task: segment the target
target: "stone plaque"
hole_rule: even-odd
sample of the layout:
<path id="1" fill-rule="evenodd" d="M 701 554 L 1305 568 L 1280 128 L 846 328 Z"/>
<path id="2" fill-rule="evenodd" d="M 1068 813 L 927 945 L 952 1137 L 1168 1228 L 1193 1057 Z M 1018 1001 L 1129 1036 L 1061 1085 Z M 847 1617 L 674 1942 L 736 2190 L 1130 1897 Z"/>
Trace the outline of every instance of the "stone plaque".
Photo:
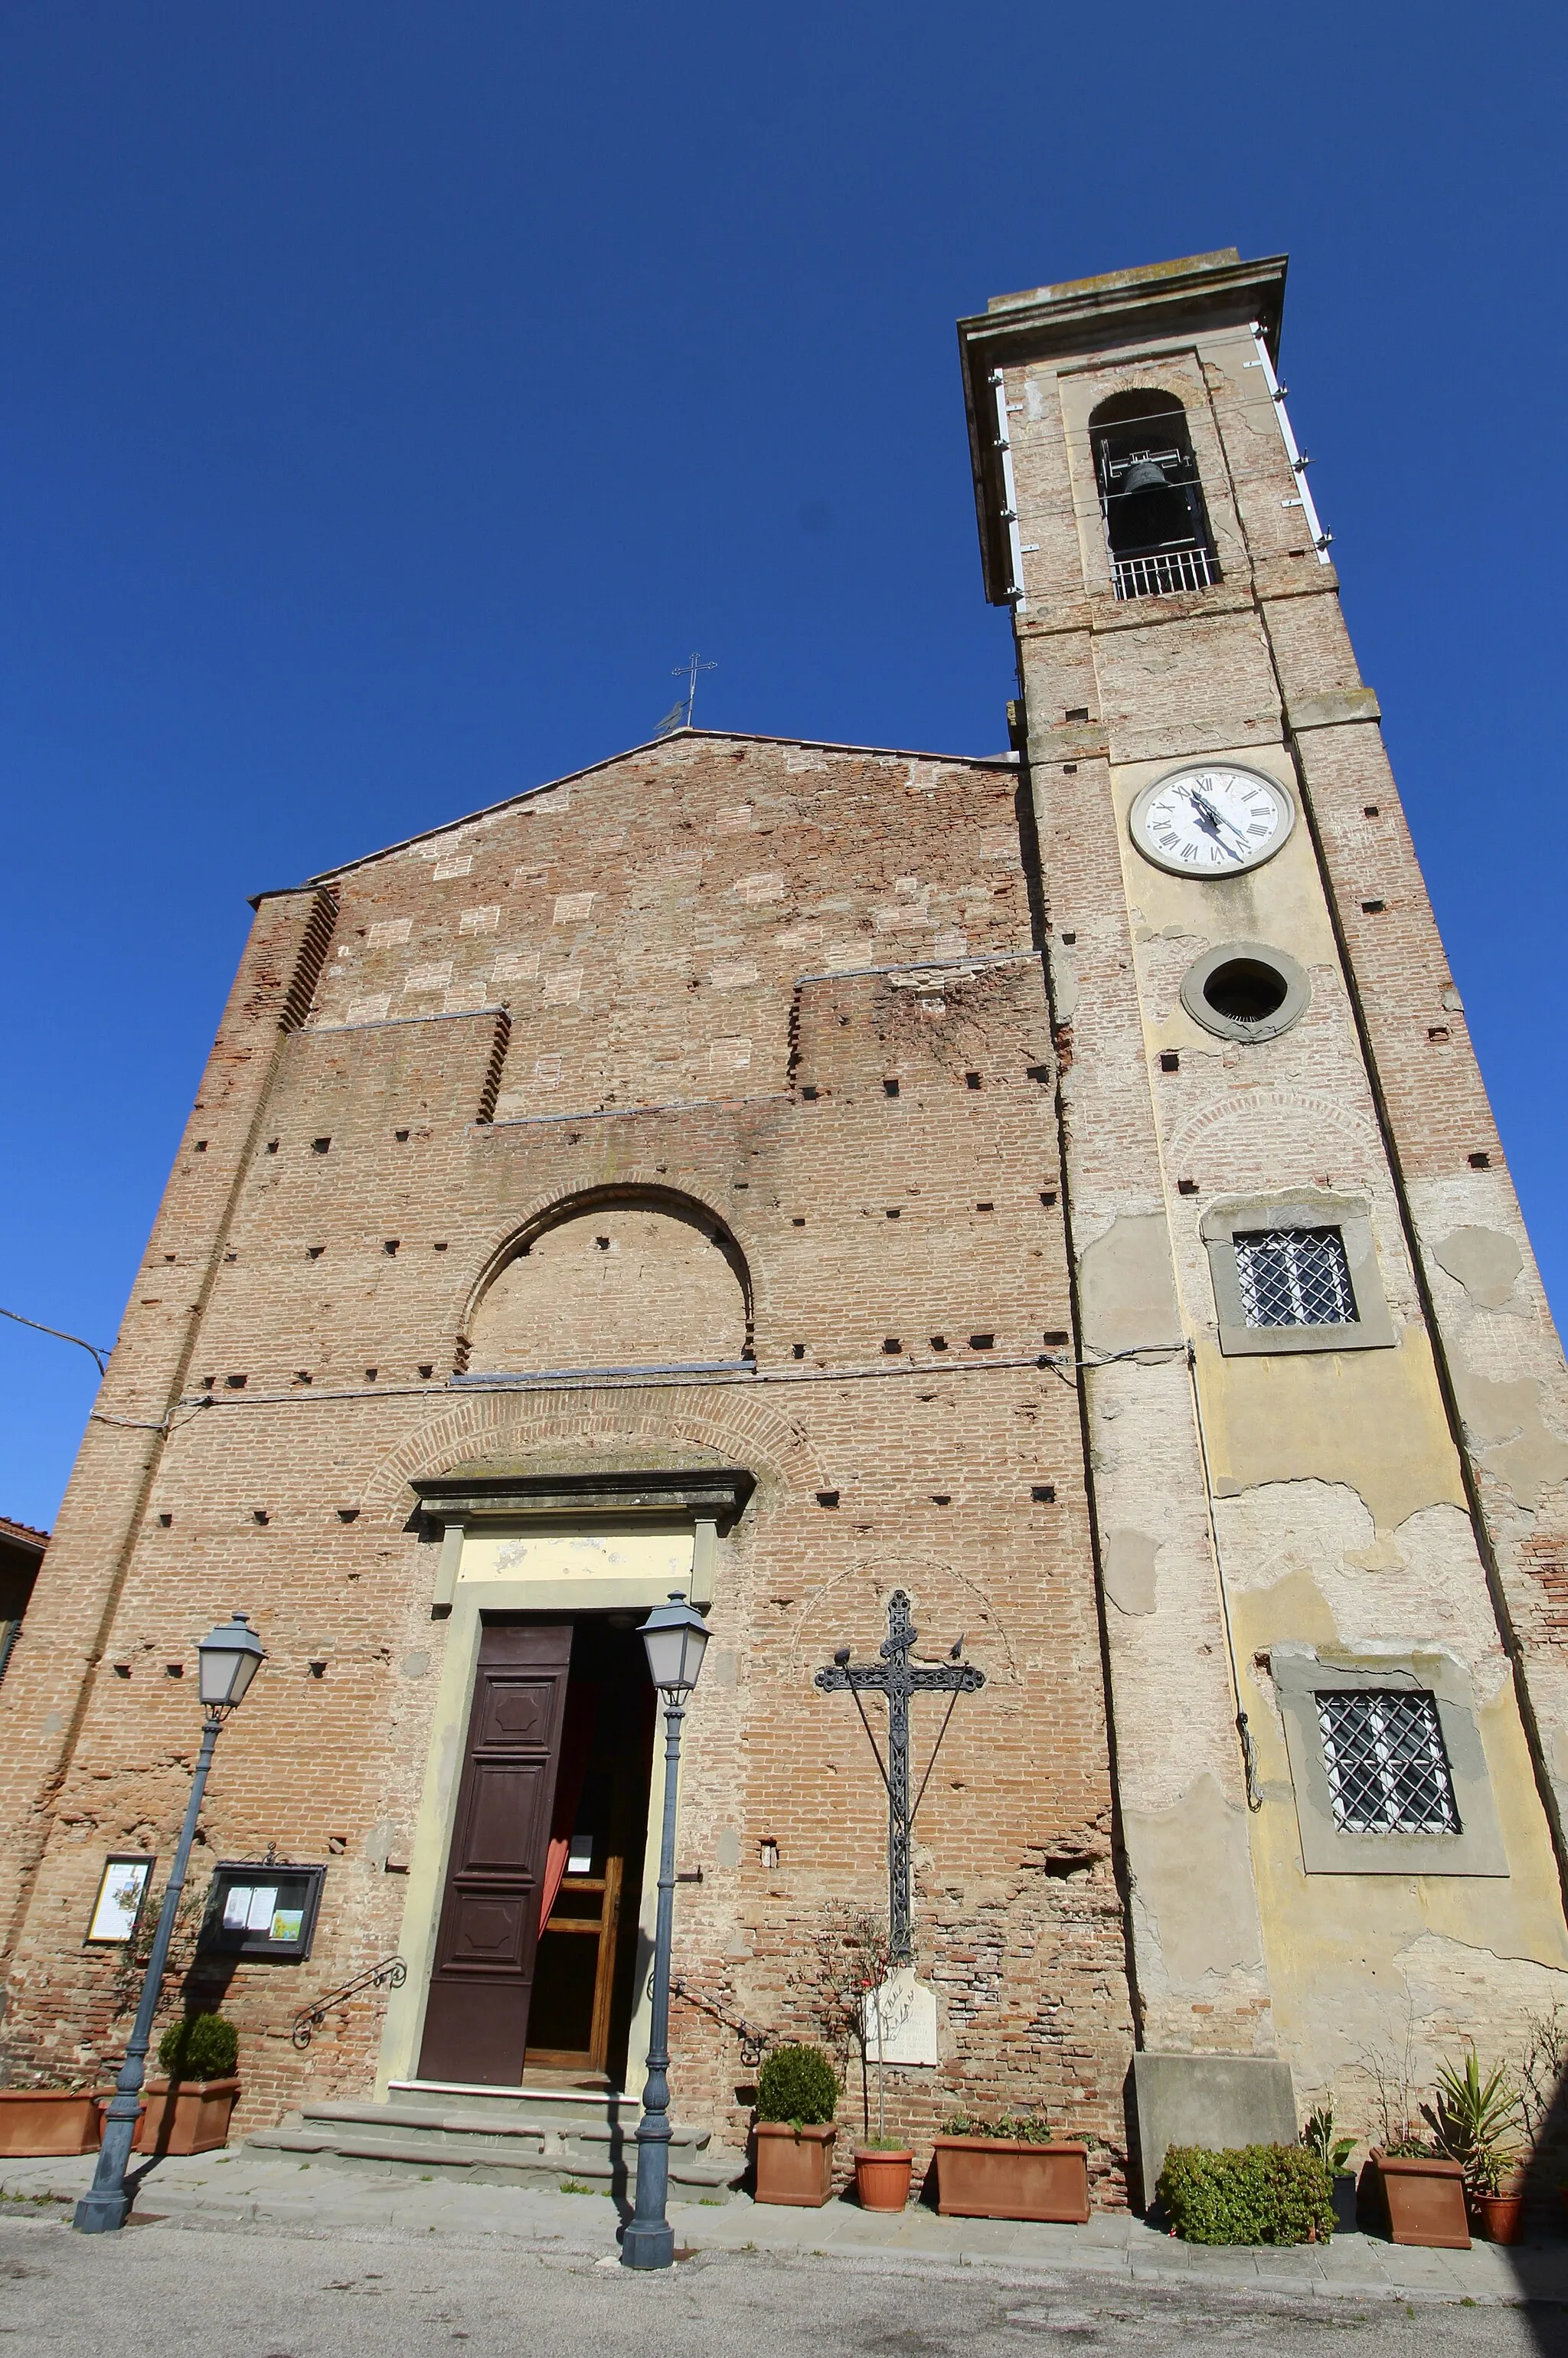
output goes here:
<path id="1" fill-rule="evenodd" d="M 876 1989 L 869 1992 L 862 2005 L 869 2061 L 881 2061 L 891 2064 L 934 2067 L 937 2064 L 937 2008 L 935 1989 L 916 1979 L 913 1966 L 899 1967 Z"/>

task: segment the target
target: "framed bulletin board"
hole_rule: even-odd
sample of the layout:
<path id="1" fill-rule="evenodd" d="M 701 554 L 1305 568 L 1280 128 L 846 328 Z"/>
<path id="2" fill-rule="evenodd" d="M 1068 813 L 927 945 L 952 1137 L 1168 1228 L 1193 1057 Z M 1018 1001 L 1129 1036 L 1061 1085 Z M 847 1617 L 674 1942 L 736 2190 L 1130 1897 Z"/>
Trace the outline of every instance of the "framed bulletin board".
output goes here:
<path id="1" fill-rule="evenodd" d="M 199 1945 L 201 1952 L 254 1960 L 291 1963 L 304 1961 L 309 1955 L 326 1870 L 325 1865 L 297 1866 L 276 1862 L 221 1862 L 213 1871 Z"/>
<path id="2" fill-rule="evenodd" d="M 136 1933 L 156 1860 L 146 1854 L 110 1855 L 105 1860 L 85 1940 L 89 1944 L 104 1945 L 128 1942 Z"/>

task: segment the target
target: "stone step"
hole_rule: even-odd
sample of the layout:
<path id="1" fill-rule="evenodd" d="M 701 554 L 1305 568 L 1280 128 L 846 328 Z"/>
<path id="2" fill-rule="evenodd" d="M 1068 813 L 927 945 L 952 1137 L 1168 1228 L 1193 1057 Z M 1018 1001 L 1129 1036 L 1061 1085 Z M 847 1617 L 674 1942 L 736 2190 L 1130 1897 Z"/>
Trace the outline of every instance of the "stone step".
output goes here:
<path id="1" fill-rule="evenodd" d="M 633 2128 L 642 2110 L 637 2099 L 619 2090 L 527 2085 L 514 2089 L 468 2083 L 403 2081 L 390 2083 L 386 2099 L 393 2104 L 442 2112 L 482 2110 L 498 2117 L 513 2116 L 537 2119 L 578 2118 L 616 2121 Z"/>
<path id="2" fill-rule="evenodd" d="M 502 2138 L 519 2137 L 609 2145 L 632 2140 L 639 2114 L 628 2120 L 575 2115 L 556 2116 L 495 2113 L 468 2106 L 440 2112 L 422 2107 L 350 2101 L 321 2101 L 302 2106 L 301 2116 L 307 2125 L 351 2125 L 406 2129 L 420 2134 Z M 711 2133 L 671 2124 L 672 2146 L 700 2150 L 708 2146 Z"/>
<path id="3" fill-rule="evenodd" d="M 551 2188 L 568 2179 L 597 2187 L 635 2189 L 636 2147 L 631 2132 L 605 2121 L 495 2119 L 470 2112 L 434 2115 L 422 2107 L 319 2102 L 275 2127 L 255 2131 L 245 2142 L 258 2150 L 302 2156 L 325 2166 Z M 671 2183 L 722 2199 L 745 2170 L 744 2156 L 710 2148 L 708 2132 L 677 2132 L 669 2152 Z"/>

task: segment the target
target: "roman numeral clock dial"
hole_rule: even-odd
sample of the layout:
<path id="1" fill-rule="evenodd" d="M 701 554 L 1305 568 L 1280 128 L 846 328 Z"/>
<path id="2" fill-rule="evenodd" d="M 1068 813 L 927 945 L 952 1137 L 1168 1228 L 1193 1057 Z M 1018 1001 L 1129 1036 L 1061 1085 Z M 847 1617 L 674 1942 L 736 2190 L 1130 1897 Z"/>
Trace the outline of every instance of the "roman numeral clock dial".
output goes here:
<path id="1" fill-rule="evenodd" d="M 1295 817 L 1293 802 L 1283 787 L 1258 773 L 1225 765 L 1184 768 L 1154 782 L 1141 792 L 1132 806 L 1129 824 L 1132 839 L 1145 858 L 1171 872 L 1208 879 L 1252 869 L 1272 856 L 1291 834 Z"/>

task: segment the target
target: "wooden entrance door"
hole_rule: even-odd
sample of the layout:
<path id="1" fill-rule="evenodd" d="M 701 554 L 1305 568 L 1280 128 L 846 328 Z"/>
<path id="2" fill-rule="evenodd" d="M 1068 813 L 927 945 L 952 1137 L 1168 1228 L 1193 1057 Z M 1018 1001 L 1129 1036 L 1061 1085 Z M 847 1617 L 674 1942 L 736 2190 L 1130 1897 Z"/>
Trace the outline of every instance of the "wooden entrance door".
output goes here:
<path id="1" fill-rule="evenodd" d="M 527 2071 L 569 2072 L 586 2083 L 621 2085 L 630 2019 L 636 1994 L 641 1879 L 646 1835 L 655 1700 L 638 1635 L 589 1621 L 578 1626 L 573 1660 L 574 1694 L 596 1702 L 587 1751 L 563 1768 L 555 1824 L 570 1826 L 573 1836 L 547 1923 L 540 1935 L 531 2009 Z"/>
<path id="2" fill-rule="evenodd" d="M 421 2078 L 516 2086 L 523 2079 L 545 1863 L 560 1750 L 572 1642 L 572 1627 L 485 1623 L 483 1628 L 419 2065 Z"/>

